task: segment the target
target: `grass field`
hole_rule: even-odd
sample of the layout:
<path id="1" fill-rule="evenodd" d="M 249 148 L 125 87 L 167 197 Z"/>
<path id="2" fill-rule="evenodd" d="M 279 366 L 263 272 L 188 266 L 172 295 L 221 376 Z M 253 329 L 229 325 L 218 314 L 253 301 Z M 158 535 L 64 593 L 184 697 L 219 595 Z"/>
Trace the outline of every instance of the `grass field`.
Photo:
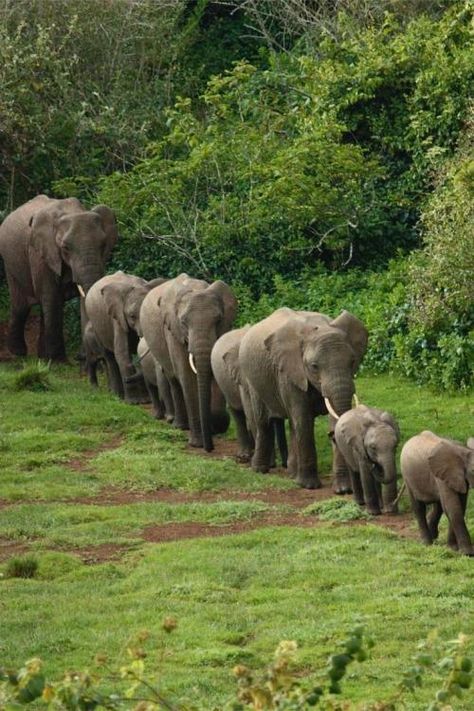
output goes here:
<path id="1" fill-rule="evenodd" d="M 45 392 L 14 392 L 15 366 L 0 366 L 0 557 L 0 613 L 0 663 L 14 666 L 35 655 L 43 658 L 48 675 L 58 676 L 62 670 L 90 666 L 97 651 L 119 656 L 129 636 L 146 627 L 159 648 L 162 644 L 161 622 L 167 614 L 178 618 L 178 628 L 167 640 L 167 653 L 161 661 L 163 682 L 170 695 L 216 708 L 235 687 L 230 669 L 238 662 L 259 668 L 267 663 L 280 639 L 295 639 L 299 646 L 297 662 L 301 675 L 312 678 L 357 618 L 363 617 L 376 643 L 369 662 L 352 668 L 345 686 L 352 699 L 382 698 L 394 689 L 419 642 L 435 628 L 443 639 L 474 632 L 471 603 L 474 578 L 474 561 L 454 554 L 445 547 L 446 527 L 442 527 L 441 542 L 430 549 L 421 546 L 409 520 L 403 535 L 370 521 L 325 523 L 304 515 L 293 482 L 280 474 L 258 475 L 232 461 L 188 451 L 184 434 L 153 420 L 145 409 L 126 405 L 102 390 L 94 391 L 69 367 L 57 367 L 51 375 L 52 390 Z M 472 435 L 473 397 L 437 395 L 393 376 L 365 376 L 358 379 L 358 395 L 364 403 L 388 408 L 399 419 L 403 441 L 425 428 L 463 440 Z M 7 578 L 9 557 L 33 553 L 39 565 L 35 579 Z M 329 473 L 330 451 L 326 435 L 327 423 L 321 420 L 316 429 L 322 475 Z M 432 690 L 427 687 L 407 707 L 420 710 Z M 456 708 L 473 709 L 474 696 L 471 692 Z M 468 524 L 474 529 L 474 499 L 468 510 Z M 314 492 L 305 492 L 305 507 L 317 496 Z"/>

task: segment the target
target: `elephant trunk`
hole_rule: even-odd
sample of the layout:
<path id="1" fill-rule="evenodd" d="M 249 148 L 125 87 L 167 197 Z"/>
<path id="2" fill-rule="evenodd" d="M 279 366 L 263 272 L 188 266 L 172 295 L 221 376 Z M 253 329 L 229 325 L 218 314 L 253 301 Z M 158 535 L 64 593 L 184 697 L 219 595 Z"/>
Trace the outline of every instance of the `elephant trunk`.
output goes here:
<path id="1" fill-rule="evenodd" d="M 71 265 L 72 275 L 72 279 L 77 286 L 78 290 L 81 295 L 86 295 L 89 290 L 96 281 L 103 277 L 104 273 L 104 264 L 91 256 L 88 258 L 84 258 L 84 266 Z"/>
<path id="2" fill-rule="evenodd" d="M 354 384 L 352 379 L 338 377 L 325 381 L 322 386 L 322 394 L 329 402 L 332 408 L 338 416 L 351 409 L 352 405 L 352 400 L 354 393 Z"/>
<path id="3" fill-rule="evenodd" d="M 210 348 L 202 349 L 197 348 L 193 353 L 195 366 L 197 373 L 199 411 L 203 448 L 207 451 L 212 451 L 213 447 L 212 437 L 211 416 L 211 394 L 212 374 L 210 360 Z"/>
<path id="4" fill-rule="evenodd" d="M 396 468 L 394 460 L 391 458 L 386 460 L 380 461 L 374 466 L 373 473 L 374 478 L 380 483 L 386 485 L 393 483 L 396 479 L 397 475 Z"/>

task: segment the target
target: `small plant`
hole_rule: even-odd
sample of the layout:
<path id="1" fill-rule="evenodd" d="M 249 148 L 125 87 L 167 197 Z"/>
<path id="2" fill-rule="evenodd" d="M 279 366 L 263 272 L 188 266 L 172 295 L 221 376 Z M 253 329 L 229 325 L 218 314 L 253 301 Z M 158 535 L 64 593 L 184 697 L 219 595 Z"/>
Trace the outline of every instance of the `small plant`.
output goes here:
<path id="1" fill-rule="evenodd" d="M 15 375 L 14 382 L 14 389 L 18 391 L 27 390 L 35 392 L 44 392 L 52 389 L 52 387 L 49 379 L 50 367 L 50 362 L 44 363 L 39 360 L 34 364 L 25 364 L 21 371 Z"/>
<path id="2" fill-rule="evenodd" d="M 14 557 L 9 560 L 6 570 L 6 576 L 12 578 L 34 578 L 38 569 L 38 560 L 33 556 L 22 556 L 20 557 Z"/>
<path id="3" fill-rule="evenodd" d="M 303 514 L 308 515 L 317 515 L 321 521 L 326 521 L 347 522 L 348 521 L 364 519 L 365 520 L 370 519 L 370 515 L 355 502 L 337 498 L 333 498 L 326 500 L 313 503 L 303 509 Z"/>

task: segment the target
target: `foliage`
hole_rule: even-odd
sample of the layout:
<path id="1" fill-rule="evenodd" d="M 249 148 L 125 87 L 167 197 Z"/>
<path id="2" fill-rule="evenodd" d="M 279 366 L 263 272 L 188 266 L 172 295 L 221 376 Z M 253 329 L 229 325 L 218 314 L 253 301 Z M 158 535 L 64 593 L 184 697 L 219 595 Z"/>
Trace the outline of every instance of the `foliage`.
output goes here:
<path id="1" fill-rule="evenodd" d="M 29 363 L 25 362 L 21 370 L 14 376 L 13 386 L 15 390 L 19 391 L 24 390 L 28 390 L 36 392 L 43 392 L 51 389 L 51 384 L 49 379 L 50 363 L 45 363 L 39 360 L 35 363 Z"/>
<path id="2" fill-rule="evenodd" d="M 316 515 L 322 521 L 333 521 L 342 522 L 365 519 L 370 519 L 370 515 L 355 502 L 339 498 L 331 498 L 331 499 L 315 502 L 306 507 L 302 512 L 306 515 Z"/>
<path id="3" fill-rule="evenodd" d="M 472 8 L 463 2 L 455 2 L 437 19 L 420 13 L 406 24 L 389 15 L 383 21 L 334 38 L 325 36 L 308 54 L 298 48 L 289 53 L 269 53 L 266 68 L 244 61 L 209 81 L 199 104 L 184 96 L 167 113 L 168 132 L 149 148 L 147 156 L 131 171 L 104 179 L 99 198 L 117 208 L 126 238 L 118 249 L 115 265 L 124 268 L 130 265 L 143 274 L 174 274 L 185 269 L 202 276 L 219 276 L 258 295 L 268 290 L 275 275 L 297 278 L 303 269 L 322 262 L 333 268 L 345 264 L 369 266 L 382 264 L 400 248 L 411 249 L 418 241 L 416 224 L 423 198 L 431 188 L 432 171 L 453 151 L 466 115 L 473 77 L 471 30 Z"/>
<path id="4" fill-rule="evenodd" d="M 39 707 L 67 709 L 71 711 L 100 708 L 111 709 L 137 709 L 179 711 L 197 707 L 171 700 L 156 679 L 156 671 L 147 667 L 149 633 L 145 629 L 127 644 L 127 662 L 117 667 L 103 654 L 96 655 L 94 671 L 68 671 L 59 681 L 51 682 L 46 679 L 41 660 L 37 658 L 30 659 L 19 671 L 0 669 L 0 708 L 22 707 L 36 701 Z M 233 672 L 237 682 L 236 696 L 223 707 L 228 710 L 247 709 L 257 711 L 281 709 L 301 710 L 319 708 L 328 711 L 355 711 L 361 707 L 344 694 L 345 700 L 337 698 L 343 694 L 341 684 L 351 664 L 365 662 L 374 643 L 366 634 L 364 625 L 357 625 L 329 658 L 327 667 L 320 675 L 320 684 L 310 688 L 300 678 L 295 665 L 298 646 L 294 640 L 281 641 L 274 654 L 275 659 L 261 674 L 256 673 L 243 664 L 235 666 Z M 423 679 L 430 673 L 441 685 L 427 711 L 441 711 L 446 708 L 446 702 L 462 699 L 472 683 L 472 660 L 466 653 L 468 638 L 462 635 L 448 643 L 445 655 L 440 662 L 433 653 L 439 652 L 441 644 L 435 644 L 436 636 L 432 634 L 427 643 L 422 643 L 413 659 L 413 665 L 404 672 L 397 691 L 386 701 L 364 704 L 365 711 L 395 711 L 406 707 L 405 699 L 423 685 Z M 177 621 L 169 616 L 163 620 L 162 630 L 165 635 L 176 629 Z M 163 642 L 157 661 L 163 661 L 164 647 Z M 210 708 L 207 704 L 198 708 Z"/>
<path id="5" fill-rule="evenodd" d="M 38 569 L 38 561 L 34 556 L 28 555 L 26 556 L 22 556 L 10 558 L 6 568 L 6 576 L 13 578 L 34 578 Z"/>
<path id="6" fill-rule="evenodd" d="M 141 155 L 148 141 L 162 133 L 165 127 L 163 109 L 174 101 L 177 89 L 191 94 L 201 87 L 211 72 L 221 71 L 244 52 L 248 44 L 240 41 L 240 32 L 228 31 L 229 17 L 208 17 L 207 2 L 200 2 L 193 13 L 185 0 L 142 0 L 138 2 L 91 0 L 1 0 L 0 5 L 0 122 L 2 129 L 2 149 L 0 159 L 0 202 L 9 210 L 40 192 L 51 192 L 53 181 L 61 181 L 61 194 L 88 198 L 94 193 L 99 177 L 114 170 L 125 170 Z M 228 36 L 224 49 L 211 40 L 218 28 Z M 208 32 L 210 41 L 206 56 L 197 57 Z"/>

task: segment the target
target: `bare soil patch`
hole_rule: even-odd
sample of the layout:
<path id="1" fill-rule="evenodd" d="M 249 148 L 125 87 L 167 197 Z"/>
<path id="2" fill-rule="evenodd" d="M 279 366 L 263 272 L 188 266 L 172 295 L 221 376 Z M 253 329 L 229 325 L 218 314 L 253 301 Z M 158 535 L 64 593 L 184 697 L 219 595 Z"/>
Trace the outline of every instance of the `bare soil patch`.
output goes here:
<path id="1" fill-rule="evenodd" d="M 28 544 L 21 543 L 4 538 L 0 537 L 0 562 L 3 562 L 14 556 L 23 554 L 27 552 L 29 548 Z"/>

